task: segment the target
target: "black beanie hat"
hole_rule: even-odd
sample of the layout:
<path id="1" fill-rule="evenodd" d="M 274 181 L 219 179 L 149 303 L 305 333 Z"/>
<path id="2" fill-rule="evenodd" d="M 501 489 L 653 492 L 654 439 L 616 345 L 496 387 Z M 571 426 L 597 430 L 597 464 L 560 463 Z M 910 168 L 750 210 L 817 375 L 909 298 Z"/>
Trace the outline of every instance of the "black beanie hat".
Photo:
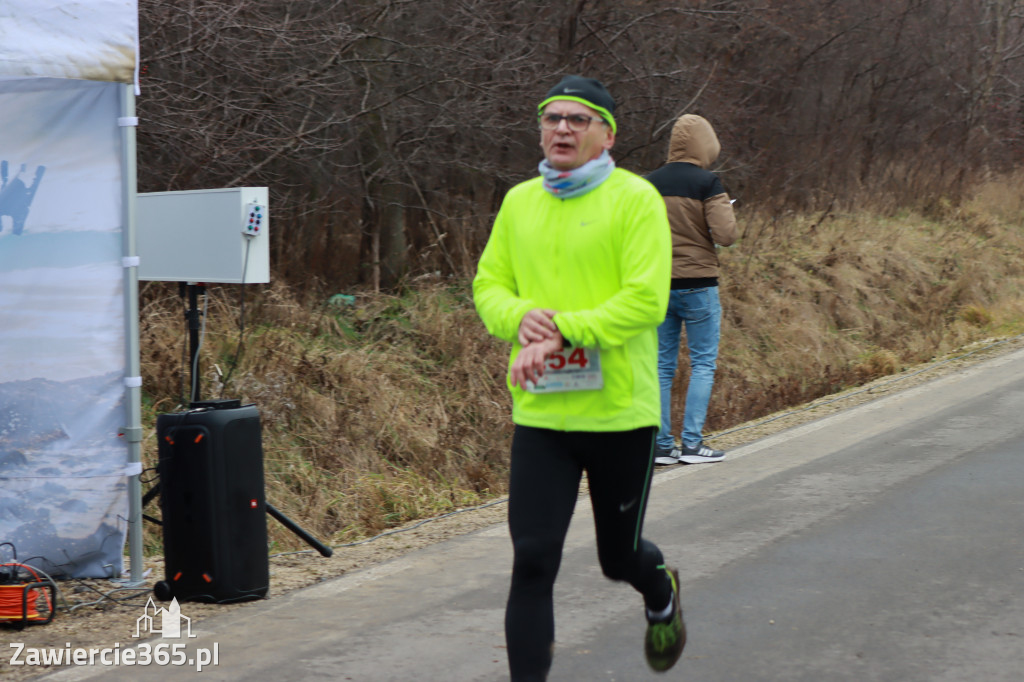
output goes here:
<path id="1" fill-rule="evenodd" d="M 615 102 L 603 84 L 597 80 L 574 75 L 569 75 L 562 78 L 560 82 L 548 92 L 544 99 L 538 106 L 538 114 L 549 102 L 557 100 L 570 100 L 579 102 L 597 111 L 611 127 L 613 134 L 617 128 L 613 115 Z"/>

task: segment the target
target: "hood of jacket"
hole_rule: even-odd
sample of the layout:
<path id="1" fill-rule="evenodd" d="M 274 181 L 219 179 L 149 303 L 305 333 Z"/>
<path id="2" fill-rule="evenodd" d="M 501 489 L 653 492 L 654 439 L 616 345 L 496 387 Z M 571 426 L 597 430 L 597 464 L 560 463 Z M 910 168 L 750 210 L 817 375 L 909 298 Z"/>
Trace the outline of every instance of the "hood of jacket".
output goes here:
<path id="1" fill-rule="evenodd" d="M 668 162 L 685 162 L 693 164 L 708 170 L 720 154 L 721 145 L 710 123 L 703 117 L 693 114 L 685 114 L 678 119 L 674 125 L 671 133 L 668 156 Z"/>

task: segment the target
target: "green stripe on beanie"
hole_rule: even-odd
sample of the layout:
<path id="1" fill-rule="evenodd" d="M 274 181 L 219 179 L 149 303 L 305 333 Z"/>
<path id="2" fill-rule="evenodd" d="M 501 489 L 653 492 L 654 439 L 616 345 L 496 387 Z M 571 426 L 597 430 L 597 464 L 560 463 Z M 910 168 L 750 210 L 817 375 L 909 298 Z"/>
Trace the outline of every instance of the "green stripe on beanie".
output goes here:
<path id="1" fill-rule="evenodd" d="M 597 111 L 610 126 L 613 133 L 617 133 L 617 126 L 613 114 L 615 102 L 603 84 L 596 80 L 573 75 L 569 75 L 562 78 L 560 82 L 548 92 L 545 98 L 538 106 L 538 115 L 548 103 L 558 100 L 567 100 L 579 102 Z"/>

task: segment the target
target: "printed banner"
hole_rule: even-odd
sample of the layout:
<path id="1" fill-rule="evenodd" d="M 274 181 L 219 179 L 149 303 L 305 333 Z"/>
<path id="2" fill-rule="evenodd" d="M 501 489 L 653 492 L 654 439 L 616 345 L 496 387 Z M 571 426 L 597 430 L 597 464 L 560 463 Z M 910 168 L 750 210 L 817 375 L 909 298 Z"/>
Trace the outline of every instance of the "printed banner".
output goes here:
<path id="1" fill-rule="evenodd" d="M 0 7 L 0 76 L 17 77 L 55 77 L 127 83 L 133 82 L 136 63 L 138 36 L 138 12 L 136 0 L 93 0 L 56 2 L 52 0 L 2 0 Z"/>
<path id="2" fill-rule="evenodd" d="M 5 112 L 0 132 L 0 418 L 0 544 L 0 563 L 12 559 L 11 553 L 55 576 L 108 577 L 120 575 L 128 509 L 125 469 L 129 450 L 118 434 L 125 421 L 125 318 L 122 255 L 122 212 L 121 137 L 118 122 L 121 84 L 77 80 L 35 78 L 0 80 L 0 111 Z"/>

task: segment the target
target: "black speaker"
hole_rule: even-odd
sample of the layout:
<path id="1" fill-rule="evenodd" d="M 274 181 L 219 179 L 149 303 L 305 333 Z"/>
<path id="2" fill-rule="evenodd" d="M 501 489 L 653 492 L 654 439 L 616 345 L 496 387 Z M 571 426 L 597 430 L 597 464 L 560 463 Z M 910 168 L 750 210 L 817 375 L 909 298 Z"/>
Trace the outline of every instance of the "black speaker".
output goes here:
<path id="1" fill-rule="evenodd" d="M 269 588 L 269 571 L 261 430 L 258 410 L 252 405 L 240 406 L 238 400 L 195 404 L 190 411 L 157 416 L 158 467 L 165 559 L 165 579 L 153 588 L 158 599 L 224 603 L 265 597 Z"/>

